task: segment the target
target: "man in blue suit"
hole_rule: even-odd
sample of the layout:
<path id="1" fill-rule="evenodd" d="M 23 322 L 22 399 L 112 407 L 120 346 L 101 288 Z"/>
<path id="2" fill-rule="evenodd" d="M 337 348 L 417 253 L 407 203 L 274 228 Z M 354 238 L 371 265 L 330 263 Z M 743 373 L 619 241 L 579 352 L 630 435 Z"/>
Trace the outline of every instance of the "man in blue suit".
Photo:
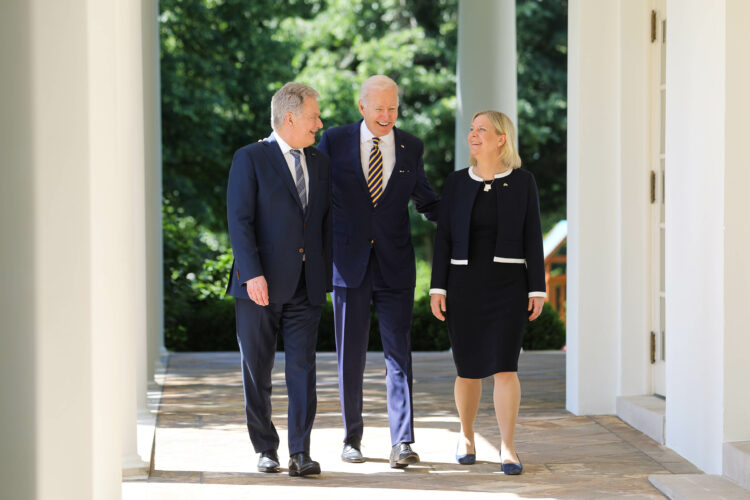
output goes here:
<path id="1" fill-rule="evenodd" d="M 358 122 L 324 131 L 318 148 L 330 155 L 333 181 L 333 303 L 340 395 L 345 432 L 342 460 L 355 463 L 365 462 L 361 451 L 363 394 L 362 389 L 370 322 L 370 302 L 374 304 L 378 317 L 386 365 L 387 402 L 391 440 L 390 467 L 403 468 L 420 460 L 409 444 L 414 442 L 412 396 L 412 364 L 410 346 L 410 334 L 416 273 L 414 251 L 411 241 L 408 202 L 412 198 L 418 211 L 434 222 L 438 218 L 438 199 L 426 179 L 422 157 L 424 146 L 421 140 L 394 127 L 398 114 L 398 87 L 394 81 L 381 74 L 367 79 L 360 88 L 359 109 L 364 119 Z"/>
<path id="2" fill-rule="evenodd" d="M 298 83 L 287 83 L 272 97 L 271 108 L 273 134 L 269 138 L 244 147 L 235 152 L 229 176 L 227 199 L 227 217 L 234 258 L 227 293 L 235 298 L 237 334 L 241 355 L 247 426 L 255 452 L 260 454 L 257 470 L 264 472 L 279 472 L 278 450 L 279 437 L 271 420 L 271 377 L 278 332 L 283 336 L 285 352 L 285 373 L 288 392 L 288 416 L 289 476 L 302 476 L 320 473 L 320 465 L 309 457 L 310 435 L 316 410 L 316 388 L 315 351 L 319 319 L 326 292 L 331 290 L 331 176 L 328 156 L 313 147 L 316 132 L 322 128 L 316 90 Z"/>

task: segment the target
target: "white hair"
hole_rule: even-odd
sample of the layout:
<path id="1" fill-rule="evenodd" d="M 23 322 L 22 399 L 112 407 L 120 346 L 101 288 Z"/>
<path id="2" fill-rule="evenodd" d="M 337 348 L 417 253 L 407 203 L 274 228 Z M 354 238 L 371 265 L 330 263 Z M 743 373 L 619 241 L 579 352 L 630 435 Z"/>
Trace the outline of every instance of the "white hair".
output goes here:
<path id="1" fill-rule="evenodd" d="M 311 97 L 315 99 L 319 99 L 319 93 L 311 87 L 304 84 L 294 82 L 290 82 L 282 86 L 273 96 L 271 102 L 271 126 L 274 131 L 281 126 L 285 115 L 290 112 L 297 116 L 300 113 L 305 99 Z"/>
<path id="2" fill-rule="evenodd" d="M 359 93 L 359 99 L 366 104 L 369 93 L 373 90 L 383 90 L 396 89 L 397 93 L 397 105 L 398 103 L 398 86 L 394 80 L 384 75 L 375 75 L 366 79 L 361 85 Z"/>

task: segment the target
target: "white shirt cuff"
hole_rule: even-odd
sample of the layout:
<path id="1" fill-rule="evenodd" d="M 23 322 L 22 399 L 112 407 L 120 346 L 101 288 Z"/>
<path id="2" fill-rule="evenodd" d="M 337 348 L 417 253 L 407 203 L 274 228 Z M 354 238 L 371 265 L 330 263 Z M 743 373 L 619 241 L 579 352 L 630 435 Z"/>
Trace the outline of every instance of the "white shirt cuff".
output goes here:
<path id="1" fill-rule="evenodd" d="M 547 295 L 546 292 L 529 292 L 528 296 L 529 298 L 536 297 L 546 298 Z"/>
<path id="2" fill-rule="evenodd" d="M 442 295 L 447 296 L 447 292 L 445 289 L 433 288 L 434 289 L 430 289 L 429 292 L 430 295 L 434 294 L 438 294 Z"/>

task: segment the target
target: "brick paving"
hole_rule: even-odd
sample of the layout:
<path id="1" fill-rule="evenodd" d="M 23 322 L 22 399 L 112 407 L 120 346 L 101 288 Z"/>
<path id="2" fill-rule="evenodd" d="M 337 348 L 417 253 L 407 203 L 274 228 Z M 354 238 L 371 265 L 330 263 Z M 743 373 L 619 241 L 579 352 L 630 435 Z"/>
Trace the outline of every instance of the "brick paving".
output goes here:
<path id="1" fill-rule="evenodd" d="M 648 475 L 701 473 L 693 465 L 612 415 L 576 416 L 565 410 L 565 353 L 556 352 L 526 352 L 521 355 L 519 371 L 523 393 L 516 438 L 517 451 L 524 464 L 523 476 L 506 476 L 500 471 L 498 454 L 499 436 L 492 403 L 492 379 L 485 380 L 476 429 L 477 465 L 458 465 L 453 458 L 459 426 L 453 399 L 454 366 L 449 352 L 414 353 L 415 448 L 423 462 L 400 471 L 388 468 L 390 443 L 385 402 L 384 365 L 381 353 L 368 353 L 365 377 L 365 430 L 363 440 L 364 465 L 343 463 L 339 457 L 343 435 L 339 405 L 335 354 L 318 352 L 318 411 L 312 436 L 311 456 L 321 463 L 322 475 L 304 478 L 291 478 L 286 474 L 262 474 L 255 471 L 257 457 L 252 451 L 244 422 L 243 396 L 238 353 L 179 353 L 170 355 L 157 422 L 153 469 L 148 479 L 123 482 L 123 499 L 262 499 L 407 498 L 411 499 L 518 498 L 665 498 L 648 482 Z M 273 378 L 273 419 L 282 440 L 279 451 L 282 466 L 286 466 L 286 398 L 283 355 L 276 359 Z"/>

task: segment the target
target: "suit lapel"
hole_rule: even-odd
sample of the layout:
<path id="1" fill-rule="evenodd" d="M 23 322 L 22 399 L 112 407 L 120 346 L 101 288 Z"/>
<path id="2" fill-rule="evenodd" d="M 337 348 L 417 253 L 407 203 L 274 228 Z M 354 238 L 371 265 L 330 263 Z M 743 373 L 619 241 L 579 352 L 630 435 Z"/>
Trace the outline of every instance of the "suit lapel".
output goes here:
<path id="1" fill-rule="evenodd" d="M 318 158 L 316 150 L 312 147 L 304 148 L 308 178 L 308 183 L 309 185 L 307 194 L 308 202 L 307 210 L 305 214 L 306 218 L 311 211 L 311 207 L 317 198 L 318 186 L 320 182 L 319 178 L 319 174 Z"/>
<path id="2" fill-rule="evenodd" d="M 354 157 L 351 160 L 351 164 L 355 169 L 355 175 L 358 179 L 364 191 L 369 195 L 369 190 L 367 186 L 367 181 L 363 172 L 361 154 L 361 140 L 360 131 L 362 120 L 353 125 L 350 130 L 350 146 L 347 150 L 351 151 Z"/>
<path id="3" fill-rule="evenodd" d="M 392 187 L 399 178 L 398 174 L 400 166 L 402 166 L 404 162 L 405 144 L 401 141 L 400 132 L 396 127 L 393 128 L 394 136 L 395 158 L 395 163 L 387 184 L 383 193 L 382 198 L 384 200 L 389 192 L 392 191 Z"/>
<path id="4" fill-rule="evenodd" d="M 282 153 L 279 145 L 272 135 L 263 142 L 266 144 L 265 150 L 272 168 L 281 176 L 289 191 L 295 201 L 302 212 L 304 212 L 295 184 L 287 163 Z"/>

